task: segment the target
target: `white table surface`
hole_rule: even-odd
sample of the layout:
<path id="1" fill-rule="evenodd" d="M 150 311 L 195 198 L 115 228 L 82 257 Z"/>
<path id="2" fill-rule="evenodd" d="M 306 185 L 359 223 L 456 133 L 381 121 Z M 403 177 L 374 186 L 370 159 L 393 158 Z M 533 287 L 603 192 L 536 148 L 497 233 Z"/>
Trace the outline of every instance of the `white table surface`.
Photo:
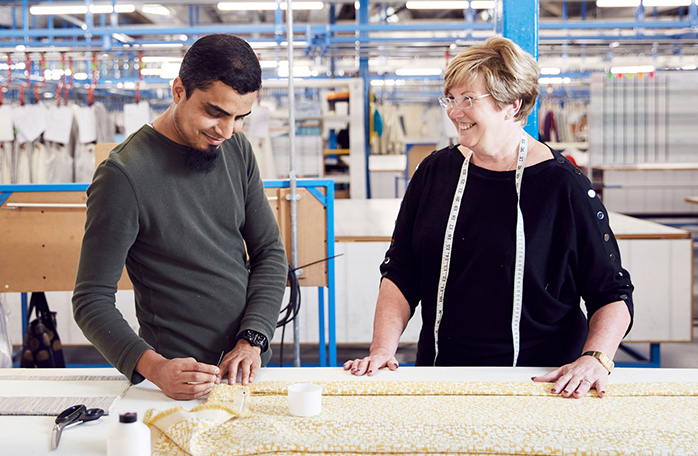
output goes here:
<path id="1" fill-rule="evenodd" d="M 49 452 L 49 440 L 55 417 L 43 416 L 0 416 L 0 454 L 16 456 L 33 455 L 54 455 L 89 456 L 106 455 L 106 436 L 109 428 L 115 424 L 120 413 L 137 411 L 140 420 L 148 409 L 153 408 L 162 411 L 178 406 L 189 409 L 204 402 L 203 400 L 185 401 L 175 401 L 166 397 L 151 382 L 146 382 L 130 387 L 122 399 L 115 404 L 111 414 L 92 423 L 83 424 L 64 432 L 58 449 L 54 452 Z M 297 382 L 320 381 L 504 381 L 531 382 L 530 377 L 548 372 L 547 368 L 519 368 L 497 367 L 468 368 L 402 367 L 395 371 L 382 370 L 372 377 L 354 377 L 341 368 L 263 368 L 258 375 L 257 381 L 278 380 Z M 656 382 L 673 382 L 698 381 L 698 369 L 660 369 L 620 368 L 615 370 L 610 378 L 611 383 Z M 116 369 L 30 369 L 0 369 L 0 395 L 8 393 L 2 392 L 2 375 L 104 375 L 117 374 Z M 40 392 L 31 390 L 31 382 L 27 382 L 26 391 L 13 391 L 14 395 L 41 396 Z"/>
<path id="2" fill-rule="evenodd" d="M 335 234 L 337 242 L 358 241 L 390 241 L 402 199 L 340 199 L 335 201 Z M 691 237 L 687 231 L 636 218 L 613 212 L 609 212 L 609 219 L 611 227 L 617 239 L 681 239 Z"/>

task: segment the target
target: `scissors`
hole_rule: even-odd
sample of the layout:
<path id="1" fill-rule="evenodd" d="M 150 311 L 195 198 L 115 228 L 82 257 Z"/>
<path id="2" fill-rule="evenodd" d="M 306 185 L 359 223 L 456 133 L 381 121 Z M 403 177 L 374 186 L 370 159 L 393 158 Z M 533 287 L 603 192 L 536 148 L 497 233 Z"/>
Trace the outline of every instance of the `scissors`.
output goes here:
<path id="1" fill-rule="evenodd" d="M 55 420 L 55 425 L 52 432 L 51 441 L 51 451 L 56 449 L 60 441 L 63 429 L 86 422 L 97 420 L 104 415 L 104 409 L 96 408 L 87 409 L 83 404 L 72 406 L 61 412 Z"/>

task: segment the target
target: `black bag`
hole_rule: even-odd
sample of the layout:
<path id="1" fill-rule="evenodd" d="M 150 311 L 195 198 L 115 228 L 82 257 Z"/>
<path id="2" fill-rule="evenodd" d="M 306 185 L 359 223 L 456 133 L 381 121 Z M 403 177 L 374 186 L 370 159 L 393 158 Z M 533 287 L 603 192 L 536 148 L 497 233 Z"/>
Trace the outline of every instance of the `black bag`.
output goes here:
<path id="1" fill-rule="evenodd" d="M 66 367 L 62 350 L 62 346 L 56 328 L 56 312 L 50 311 L 44 292 L 33 292 L 31 297 L 29 309 L 27 315 L 27 328 L 23 342 L 20 368 L 62 368 Z M 33 310 L 36 314 L 37 319 L 31 320 Z"/>

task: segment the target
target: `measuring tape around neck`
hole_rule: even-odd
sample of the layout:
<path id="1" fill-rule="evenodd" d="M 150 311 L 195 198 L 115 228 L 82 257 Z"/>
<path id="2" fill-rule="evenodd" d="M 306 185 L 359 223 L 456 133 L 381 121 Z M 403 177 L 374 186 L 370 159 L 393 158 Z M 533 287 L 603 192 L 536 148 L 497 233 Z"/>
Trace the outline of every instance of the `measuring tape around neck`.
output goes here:
<path id="1" fill-rule="evenodd" d="M 516 246 L 513 298 L 512 321 L 511 326 L 514 352 L 513 363 L 514 368 L 518 359 L 520 343 L 520 324 L 522 308 L 523 280 L 525 257 L 525 237 L 522 212 L 520 206 L 520 189 L 528 151 L 528 138 L 525 132 L 522 132 L 519 148 L 515 178 L 517 201 Z M 445 290 L 449 275 L 454 235 L 459 212 L 466 185 L 470 160 L 472 156 L 471 150 L 464 160 L 451 208 L 445 233 L 437 293 L 436 310 L 436 318 L 434 328 L 435 350 L 434 363 L 435 367 L 439 352 L 439 329 L 443 314 Z"/>

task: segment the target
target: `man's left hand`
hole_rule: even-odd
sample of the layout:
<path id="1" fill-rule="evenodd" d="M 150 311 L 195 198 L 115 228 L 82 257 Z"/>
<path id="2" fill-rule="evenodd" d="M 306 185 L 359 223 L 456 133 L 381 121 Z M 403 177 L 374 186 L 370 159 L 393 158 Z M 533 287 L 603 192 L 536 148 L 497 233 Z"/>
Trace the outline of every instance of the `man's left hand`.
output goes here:
<path id="1" fill-rule="evenodd" d="M 224 379 L 226 372 L 229 384 L 235 384 L 238 371 L 241 371 L 241 383 L 244 387 L 253 381 L 261 365 L 261 348 L 251 346 L 246 340 L 242 339 L 237 342 L 233 350 L 225 355 L 220 365 L 219 377 Z"/>
<path id="2" fill-rule="evenodd" d="M 532 378 L 536 382 L 556 382 L 551 391 L 555 394 L 559 394 L 565 397 L 584 398 L 592 387 L 596 389 L 598 398 L 603 398 L 605 395 L 605 389 L 608 382 L 608 372 L 597 359 L 589 356 L 582 356 L 572 363 L 563 366 L 544 375 Z"/>

